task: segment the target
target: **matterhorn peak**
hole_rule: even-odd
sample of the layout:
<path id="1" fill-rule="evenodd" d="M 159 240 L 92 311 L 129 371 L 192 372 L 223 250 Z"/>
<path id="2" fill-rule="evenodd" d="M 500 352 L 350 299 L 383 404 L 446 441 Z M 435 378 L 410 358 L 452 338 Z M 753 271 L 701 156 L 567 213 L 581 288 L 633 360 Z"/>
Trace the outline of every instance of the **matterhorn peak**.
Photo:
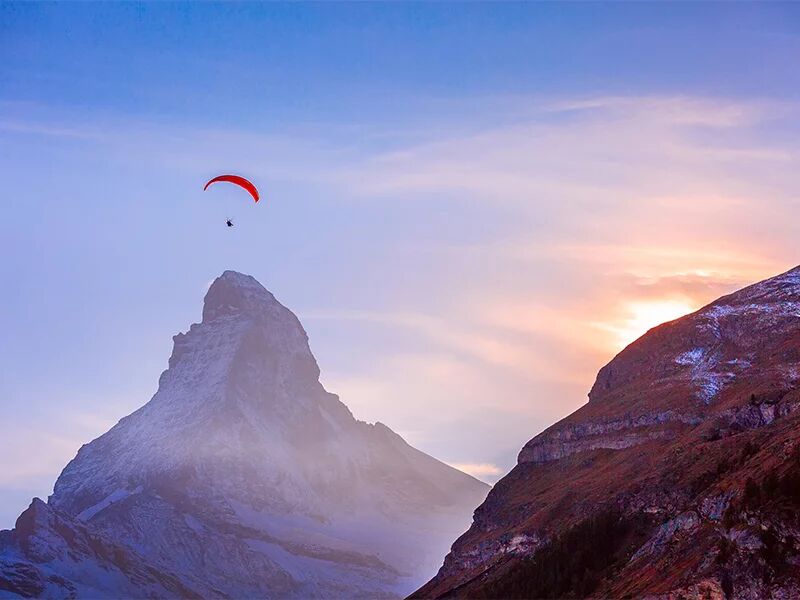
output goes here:
<path id="1" fill-rule="evenodd" d="M 189 331 L 174 336 L 174 349 L 169 362 L 170 369 L 162 377 L 162 384 L 172 371 L 195 373 L 203 370 L 203 375 L 216 374 L 218 382 L 238 378 L 240 388 L 245 379 L 260 378 L 263 373 L 284 374 L 287 381 L 292 382 L 296 373 L 303 372 L 305 384 L 314 384 L 318 380 L 319 370 L 309 347 L 307 335 L 298 318 L 252 276 L 227 269 L 212 282 L 205 296 L 201 323 L 192 325 Z M 219 368 L 210 371 L 204 366 L 212 363 Z"/>
<path id="2" fill-rule="evenodd" d="M 47 504 L 35 500 L 18 525 L 20 536 L 41 541 L 42 551 L 18 537 L 0 536 L 0 590 L 5 569 L 14 572 L 14 586 L 28 596 L 64 597 L 389 597 L 404 595 L 432 575 L 451 540 L 467 526 L 472 510 L 485 496 L 488 486 L 411 447 L 386 425 L 358 422 L 337 396 L 325 390 L 306 333 L 296 316 L 251 276 L 227 270 L 212 283 L 205 296 L 202 321 L 174 337 L 174 349 L 152 400 L 81 449 L 58 478 Z M 79 556 L 75 569 L 64 572 L 62 556 Z M 39 581 L 53 573 L 60 578 L 50 591 Z M 101 547 L 103 556 L 88 551 Z"/>
<path id="3" fill-rule="evenodd" d="M 253 314 L 266 310 L 291 313 L 277 301 L 273 295 L 252 276 L 230 270 L 226 270 L 212 282 L 204 299 L 203 316 L 203 322 L 210 321 L 221 316 L 244 312 Z"/>

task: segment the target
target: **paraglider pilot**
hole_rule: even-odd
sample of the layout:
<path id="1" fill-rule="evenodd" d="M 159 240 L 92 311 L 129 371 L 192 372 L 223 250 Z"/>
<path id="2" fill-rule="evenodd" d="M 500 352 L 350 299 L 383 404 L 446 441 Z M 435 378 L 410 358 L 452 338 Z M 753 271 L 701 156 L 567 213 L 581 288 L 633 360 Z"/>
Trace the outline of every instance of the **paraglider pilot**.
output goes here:
<path id="1" fill-rule="evenodd" d="M 207 190 L 209 186 L 217 182 L 229 182 L 241 187 L 249 193 L 255 202 L 259 202 L 259 193 L 256 187 L 251 182 L 244 178 L 236 175 L 221 175 L 212 179 L 206 183 L 203 189 Z M 226 224 L 229 228 L 234 226 L 232 219 L 226 219 Z"/>

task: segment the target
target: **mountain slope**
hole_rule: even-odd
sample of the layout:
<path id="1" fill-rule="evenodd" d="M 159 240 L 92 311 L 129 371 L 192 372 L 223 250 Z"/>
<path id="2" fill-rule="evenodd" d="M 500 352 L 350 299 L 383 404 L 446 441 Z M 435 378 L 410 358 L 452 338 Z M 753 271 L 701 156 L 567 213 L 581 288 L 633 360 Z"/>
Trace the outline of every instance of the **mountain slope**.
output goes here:
<path id="1" fill-rule="evenodd" d="M 0 532 L 0 547 L 4 548 L 0 556 L 0 596 L 49 598 L 56 597 L 103 597 L 112 592 L 117 596 L 138 597 L 173 597 L 190 598 L 198 596 L 175 577 L 160 571 L 130 548 L 107 540 L 87 525 L 55 511 L 39 499 L 34 499 L 30 506 L 19 518 L 13 531 Z"/>
<path id="2" fill-rule="evenodd" d="M 434 571 L 451 538 L 468 524 L 472 509 L 482 501 L 488 486 L 412 448 L 385 425 L 358 422 L 336 396 L 325 391 L 319 381 L 319 370 L 300 322 L 253 278 L 228 270 L 211 285 L 205 299 L 202 322 L 174 337 L 174 350 L 152 400 L 80 450 L 58 478 L 48 506 L 61 517 L 86 526 L 109 543 L 123 545 L 193 593 L 205 597 L 387 597 L 410 591 Z"/>
<path id="3" fill-rule="evenodd" d="M 751 598 L 800 596 L 800 290 L 799 268 L 722 298 L 692 314 L 653 329 L 626 348 L 600 371 L 585 406 L 530 440 L 520 452 L 517 466 L 495 486 L 476 513 L 471 528 L 455 542 L 437 576 L 415 593 L 415 597 L 716 597 Z"/>

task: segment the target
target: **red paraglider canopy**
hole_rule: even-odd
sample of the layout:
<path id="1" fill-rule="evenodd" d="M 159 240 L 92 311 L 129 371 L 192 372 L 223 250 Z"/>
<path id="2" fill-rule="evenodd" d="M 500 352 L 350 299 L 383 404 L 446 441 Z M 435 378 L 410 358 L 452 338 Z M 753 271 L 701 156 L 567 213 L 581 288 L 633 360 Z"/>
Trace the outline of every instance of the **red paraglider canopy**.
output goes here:
<path id="1" fill-rule="evenodd" d="M 255 185 L 248 180 L 240 176 L 234 175 L 220 175 L 208 181 L 204 187 L 204 192 L 212 184 L 218 182 L 229 182 L 239 186 L 246 190 L 253 198 L 256 203 L 260 199 L 259 193 Z"/>

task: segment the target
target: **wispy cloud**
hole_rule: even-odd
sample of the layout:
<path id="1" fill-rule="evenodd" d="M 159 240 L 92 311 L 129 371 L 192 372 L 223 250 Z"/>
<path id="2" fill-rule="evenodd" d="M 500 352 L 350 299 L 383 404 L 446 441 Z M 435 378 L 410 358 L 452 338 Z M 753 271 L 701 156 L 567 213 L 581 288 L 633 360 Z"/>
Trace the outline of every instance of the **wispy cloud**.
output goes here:
<path id="1" fill-rule="evenodd" d="M 348 314 L 327 313 L 326 318 L 361 321 L 365 326 L 403 327 L 417 332 L 420 347 L 432 347 L 463 362 L 464 370 L 475 369 L 477 397 L 503 397 L 495 404 L 465 393 L 461 384 L 458 404 L 447 395 L 458 392 L 441 380 L 433 406 L 426 401 L 417 408 L 418 419 L 426 410 L 461 415 L 471 407 L 504 405 L 526 417 L 531 436 L 539 424 L 581 403 L 597 369 L 627 343 L 653 326 L 696 309 L 723 294 L 792 266 L 794 226 L 781 216 L 796 210 L 793 166 L 800 157 L 798 145 L 785 137 L 770 135 L 777 123 L 797 117 L 797 106 L 786 103 L 681 97 L 595 97 L 553 100 L 507 99 L 504 105 L 512 117 L 495 126 L 482 119 L 467 127 L 344 164 L 338 183 L 367 198 L 420 205 L 434 198 L 457 198 L 487 225 L 478 240 L 431 242 L 408 251 L 441 277 L 438 289 L 427 289 L 445 309 L 432 316 L 377 309 Z M 410 369 L 423 370 L 410 364 L 394 373 L 384 367 L 370 376 L 381 379 L 382 393 L 393 399 L 422 393 L 404 376 Z M 507 383 L 499 393 L 489 382 Z M 420 362 L 440 360 L 421 354 Z M 446 376 L 456 379 L 452 363 Z M 413 420 L 411 410 L 400 422 Z"/>
<path id="2" fill-rule="evenodd" d="M 4 120 L 0 122 L 0 132 L 14 133 L 19 134 L 38 135 L 52 137 L 61 137 L 92 140 L 100 140 L 102 135 L 98 132 L 41 123 L 33 122 Z"/>
<path id="3" fill-rule="evenodd" d="M 329 278 L 341 292 L 305 302 L 300 316 L 310 329 L 314 346 L 326 343 L 321 330 L 330 331 L 330 351 L 363 352 L 369 360 L 341 362 L 322 371 L 325 381 L 362 419 L 382 420 L 434 455 L 465 457 L 477 468 L 512 466 L 496 458 L 501 445 L 510 464 L 520 443 L 582 403 L 598 368 L 632 337 L 663 320 L 694 309 L 733 289 L 793 266 L 798 224 L 785 216 L 797 214 L 796 171 L 800 146 L 793 136 L 774 134 L 797 117 L 798 107 L 790 103 L 668 96 L 600 96 L 566 98 L 508 97 L 430 102 L 426 117 L 400 116 L 391 122 L 315 123 L 270 130 L 236 130 L 89 116 L 71 119 L 45 118 L 41 109 L 26 115 L 23 106 L 0 125 L 7 135 L 26 136 L 91 134 L 80 146 L 92 146 L 103 164 L 121 164 L 193 179 L 220 167 L 220 149 L 224 149 L 225 163 L 265 181 L 316 186 L 356 224 L 366 206 L 380 217 L 362 225 L 364 239 L 345 250 L 329 247 L 339 264 L 371 264 L 370 277 L 346 267 Z M 334 239 L 349 242 L 353 230 L 340 230 Z M 31 464 L 8 473 L 38 472 L 41 467 Z M 310 217 L 303 227 L 332 228 L 332 223 L 312 224 Z"/>

